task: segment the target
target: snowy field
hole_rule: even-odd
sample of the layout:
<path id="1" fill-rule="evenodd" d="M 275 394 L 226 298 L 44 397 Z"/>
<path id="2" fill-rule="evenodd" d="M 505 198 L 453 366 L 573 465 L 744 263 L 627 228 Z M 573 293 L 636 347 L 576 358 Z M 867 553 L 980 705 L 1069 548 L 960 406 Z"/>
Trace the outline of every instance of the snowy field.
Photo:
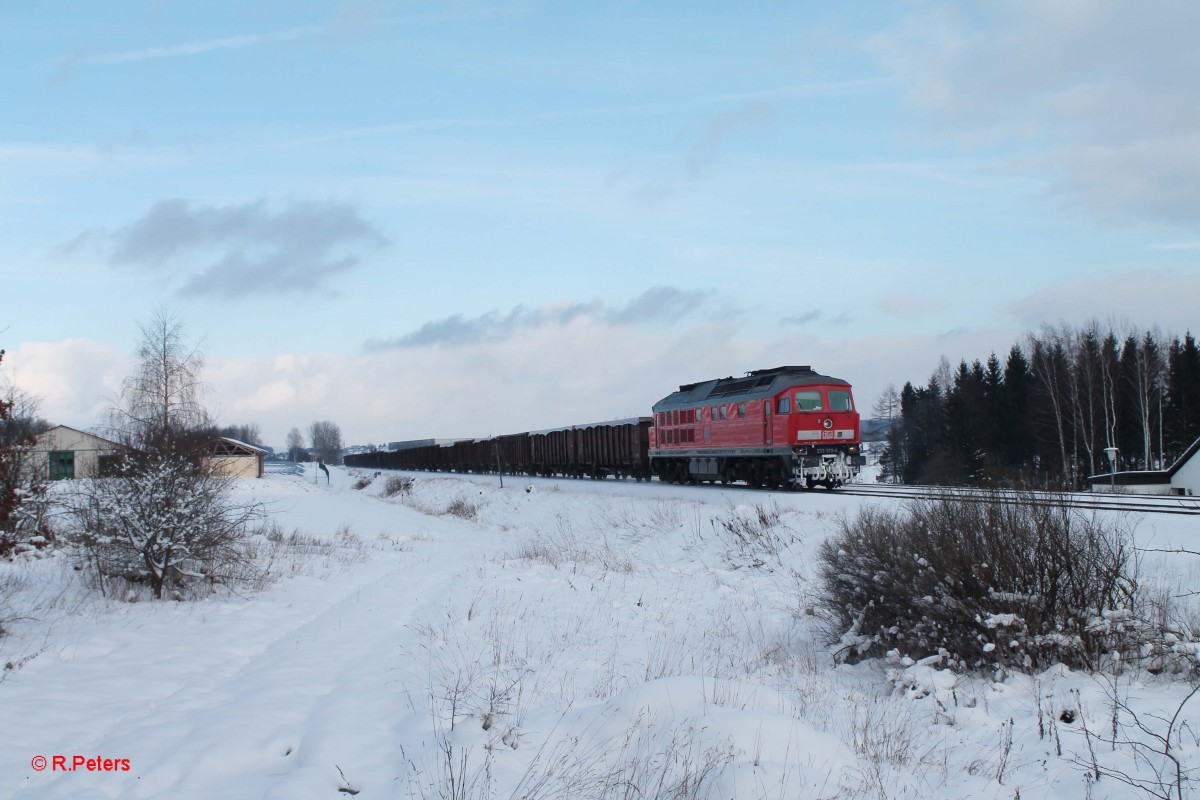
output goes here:
<path id="1" fill-rule="evenodd" d="M 1187 683 L 1128 670 L 1105 679 L 1057 668 L 1038 675 L 959 677 L 930 665 L 874 663 L 835 665 L 813 608 L 816 545 L 835 531 L 839 515 L 878 501 L 823 492 L 772 493 L 615 482 L 508 478 L 417 475 L 409 493 L 384 498 L 385 474 L 357 491 L 355 471 L 334 469 L 330 486 L 309 473 L 243 481 L 239 491 L 268 504 L 278 528 L 259 545 L 270 575 L 256 586 L 191 602 L 99 597 L 62 556 L 0 565 L 15 619 L 0 652 L 0 797 L 37 798 L 581 798 L 1116 798 L 1149 796 L 1109 775 L 1096 782 L 1092 764 L 1139 779 L 1173 779 L 1175 764 L 1160 751 L 1089 747 L 1083 729 L 1108 733 L 1113 727 L 1113 693 L 1144 718 L 1151 739 L 1191 689 Z M 1200 548 L 1200 527 L 1192 517 L 1155 516 L 1134 520 L 1141 544 Z M 1148 555 L 1143 574 L 1174 594 L 1200 587 L 1200 559 Z M 1200 699 L 1176 720 L 1170 753 L 1185 767 L 1200 767 Z M 111 771 L 33 769 L 36 756 L 115 760 Z M 761 512 L 779 517 L 769 537 L 745 544 L 733 532 Z M 1134 735 L 1128 719 L 1118 718 L 1121 732 Z"/>

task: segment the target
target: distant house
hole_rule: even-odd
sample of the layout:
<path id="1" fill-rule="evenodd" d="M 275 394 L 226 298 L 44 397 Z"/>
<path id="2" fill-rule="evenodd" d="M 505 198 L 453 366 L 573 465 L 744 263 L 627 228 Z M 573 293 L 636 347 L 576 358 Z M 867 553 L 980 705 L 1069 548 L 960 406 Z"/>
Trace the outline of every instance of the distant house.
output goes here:
<path id="1" fill-rule="evenodd" d="M 29 466 L 37 475 L 56 480 L 101 476 L 111 473 L 123 449 L 123 445 L 102 437 L 63 425 L 51 428 L 37 436 Z"/>
<path id="2" fill-rule="evenodd" d="M 212 442 L 207 452 L 201 459 L 203 464 L 223 476 L 232 477 L 246 477 L 261 478 L 264 473 L 264 462 L 267 452 L 266 450 L 229 437 L 217 437 Z"/>
<path id="3" fill-rule="evenodd" d="M 1093 492 L 1120 492 L 1195 496 L 1200 494 L 1200 437 L 1168 468 L 1163 470 L 1127 471 L 1089 476 L 1088 481 Z"/>

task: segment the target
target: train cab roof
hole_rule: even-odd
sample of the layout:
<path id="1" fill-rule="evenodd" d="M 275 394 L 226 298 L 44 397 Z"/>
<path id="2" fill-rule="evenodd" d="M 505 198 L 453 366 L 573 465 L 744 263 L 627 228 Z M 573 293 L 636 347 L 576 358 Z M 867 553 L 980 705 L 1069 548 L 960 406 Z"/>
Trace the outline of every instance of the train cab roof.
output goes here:
<path id="1" fill-rule="evenodd" d="M 750 371 L 743 377 L 730 377 L 683 385 L 675 392 L 656 403 L 652 408 L 654 412 L 712 404 L 770 397 L 794 386 L 829 385 L 851 386 L 847 381 L 815 372 L 810 366 L 784 366 L 770 369 Z"/>

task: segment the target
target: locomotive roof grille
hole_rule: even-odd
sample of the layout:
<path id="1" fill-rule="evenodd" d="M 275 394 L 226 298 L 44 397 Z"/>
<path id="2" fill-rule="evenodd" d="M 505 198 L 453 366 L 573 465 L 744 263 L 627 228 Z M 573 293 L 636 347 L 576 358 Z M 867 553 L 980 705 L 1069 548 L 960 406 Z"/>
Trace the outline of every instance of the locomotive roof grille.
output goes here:
<path id="1" fill-rule="evenodd" d="M 811 367 L 812 366 L 784 366 L 775 368 L 749 371 L 744 379 L 735 379 L 731 376 L 716 381 L 716 386 L 710 396 L 735 393 L 742 391 L 750 387 L 764 386 L 773 382 L 777 376 L 785 374 L 817 374 Z M 712 381 L 704 381 L 681 385 L 679 392 L 689 392 L 702 385 Z M 749 378 L 756 378 L 756 381 L 748 381 Z"/>

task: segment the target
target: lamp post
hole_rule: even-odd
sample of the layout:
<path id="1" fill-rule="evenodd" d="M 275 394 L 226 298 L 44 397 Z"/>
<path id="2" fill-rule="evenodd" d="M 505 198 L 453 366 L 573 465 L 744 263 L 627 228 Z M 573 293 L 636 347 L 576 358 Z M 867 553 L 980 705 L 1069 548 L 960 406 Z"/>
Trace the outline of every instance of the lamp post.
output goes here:
<path id="1" fill-rule="evenodd" d="M 1110 492 L 1115 492 L 1115 470 L 1118 452 L 1118 448 L 1114 446 L 1104 448 L 1104 452 L 1109 462 L 1110 468 Z"/>

